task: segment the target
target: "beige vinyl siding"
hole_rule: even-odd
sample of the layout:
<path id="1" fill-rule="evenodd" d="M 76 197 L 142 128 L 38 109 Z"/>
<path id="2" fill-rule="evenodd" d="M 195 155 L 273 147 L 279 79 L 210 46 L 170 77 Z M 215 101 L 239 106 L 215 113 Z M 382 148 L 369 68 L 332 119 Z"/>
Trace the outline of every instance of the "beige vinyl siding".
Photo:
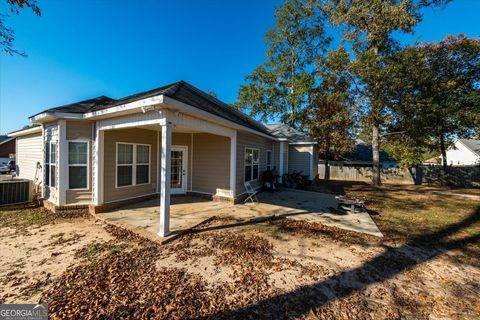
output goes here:
<path id="1" fill-rule="evenodd" d="M 104 138 L 104 202 L 109 202 L 132 198 L 150 194 L 156 193 L 157 159 L 157 131 L 136 128 L 132 129 L 111 130 L 105 131 Z M 116 142 L 149 144 L 151 149 L 150 170 L 150 183 L 136 186 L 128 186 L 116 188 Z"/>
<path id="2" fill-rule="evenodd" d="M 89 161 L 88 172 L 88 190 L 69 190 L 67 183 L 66 198 L 66 204 L 84 204 L 92 202 L 92 181 L 93 177 L 92 172 L 92 153 L 93 149 L 92 136 L 93 125 L 91 122 L 79 121 L 67 121 L 66 126 L 66 137 L 68 141 L 76 141 L 74 140 L 89 141 L 89 156 L 88 163 Z M 66 173 L 68 176 L 68 167 Z"/>
<path id="3" fill-rule="evenodd" d="M 59 176 L 58 171 L 59 163 L 58 159 L 59 155 L 58 148 L 59 141 L 58 136 L 58 122 L 53 122 L 51 123 L 45 124 L 44 129 L 44 143 L 53 142 L 57 144 L 56 161 L 55 159 L 56 164 L 55 169 L 56 170 L 55 175 L 56 180 L 55 183 L 55 187 L 44 186 L 44 198 L 54 203 L 58 203 L 58 196 L 57 189 L 59 185 Z M 45 182 L 47 172 L 44 169 L 43 176 Z M 44 160 L 46 159 L 41 159 Z"/>
<path id="4" fill-rule="evenodd" d="M 236 180 L 236 195 L 242 195 L 245 191 L 244 183 L 245 179 L 245 148 L 254 148 L 259 149 L 260 162 L 259 169 L 259 178 L 266 169 L 266 150 L 274 150 L 274 140 L 269 139 L 264 137 L 241 131 L 237 131 L 237 157 Z"/>
<path id="5" fill-rule="evenodd" d="M 290 145 L 288 149 L 289 150 L 288 159 L 289 159 L 288 172 L 291 173 L 294 171 L 300 172 L 301 170 L 303 175 L 310 175 L 310 169 L 311 145 Z"/>
<path id="6" fill-rule="evenodd" d="M 42 133 L 40 132 L 35 134 L 25 136 L 17 137 L 16 142 L 17 152 L 16 157 L 17 173 L 18 177 L 31 180 L 35 182 L 35 178 L 37 178 L 37 182 L 42 182 L 43 154 L 43 142 Z M 41 167 L 37 173 L 37 162 L 40 162 Z"/>
<path id="7" fill-rule="evenodd" d="M 193 159 L 192 163 L 193 167 L 192 178 L 192 191 L 197 192 L 201 192 L 211 194 L 216 194 L 216 188 L 230 190 L 229 179 L 230 181 L 230 138 L 206 133 L 194 133 L 193 138 Z"/>

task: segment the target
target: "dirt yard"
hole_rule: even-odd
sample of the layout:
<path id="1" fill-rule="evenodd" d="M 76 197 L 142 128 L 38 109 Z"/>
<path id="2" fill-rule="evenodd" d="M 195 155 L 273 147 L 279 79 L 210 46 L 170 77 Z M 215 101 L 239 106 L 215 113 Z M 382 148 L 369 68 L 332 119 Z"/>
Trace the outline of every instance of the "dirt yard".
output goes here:
<path id="1" fill-rule="evenodd" d="M 480 312 L 480 203 L 474 200 L 443 195 L 423 194 L 410 190 L 374 190 L 359 186 L 342 186 L 344 192 L 367 197 L 367 205 L 385 236 L 381 239 L 308 222 L 283 220 L 247 224 L 233 219 L 215 219 L 201 226 L 194 232 L 165 245 L 150 241 L 128 231 L 99 222 L 92 218 L 55 216 L 39 208 L 25 208 L 0 211 L 0 303 L 44 302 L 49 304 L 51 318 L 169 319 L 249 319 L 479 319 Z"/>

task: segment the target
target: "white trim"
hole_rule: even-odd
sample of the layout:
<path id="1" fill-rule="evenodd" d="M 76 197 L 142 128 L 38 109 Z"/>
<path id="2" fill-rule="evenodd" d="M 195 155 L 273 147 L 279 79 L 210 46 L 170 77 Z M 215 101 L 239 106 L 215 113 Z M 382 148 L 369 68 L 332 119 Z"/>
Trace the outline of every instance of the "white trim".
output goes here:
<path id="1" fill-rule="evenodd" d="M 150 184 L 151 178 L 151 153 L 152 149 L 151 144 L 136 143 L 124 142 L 116 142 L 115 155 L 115 188 L 118 189 L 139 186 L 146 185 Z M 137 146 L 148 146 L 149 150 L 148 174 L 148 181 L 144 183 L 136 183 L 136 169 L 137 165 L 145 165 L 148 163 L 138 163 L 136 158 L 137 154 Z M 132 145 L 132 164 L 118 164 L 118 144 Z M 118 186 L 118 166 L 132 166 L 132 184 L 123 186 Z"/>
<path id="2" fill-rule="evenodd" d="M 68 150 L 66 136 L 66 120 L 58 120 L 58 146 L 57 155 L 58 171 L 57 169 L 58 177 L 58 189 L 57 187 L 58 195 L 58 204 L 61 206 L 66 204 L 67 175 L 68 154 Z"/>
<path id="3" fill-rule="evenodd" d="M 194 133 L 192 131 L 191 136 L 191 153 L 190 170 L 190 186 L 189 190 L 191 191 L 193 187 L 193 159 L 194 141 L 193 137 Z"/>
<path id="4" fill-rule="evenodd" d="M 243 130 L 261 136 L 268 138 L 274 141 L 278 139 L 274 137 L 244 126 L 218 116 L 187 104 L 172 98 L 165 96 L 164 95 L 162 104 L 169 106 L 172 106 L 177 109 L 188 113 L 193 114 L 197 117 L 202 118 L 205 120 L 216 122 L 227 126 L 232 128 L 237 129 Z"/>
<path id="5" fill-rule="evenodd" d="M 157 163 L 156 170 L 156 188 L 157 194 L 160 190 L 159 183 L 160 165 L 160 131 L 161 130 L 157 131 L 157 139 L 156 158 Z"/>
<path id="6" fill-rule="evenodd" d="M 162 125 L 162 136 L 161 169 L 161 178 L 160 201 L 160 208 L 159 212 L 160 218 L 160 225 L 158 235 L 162 237 L 167 236 L 170 232 L 170 195 L 171 161 L 171 147 L 172 131 L 171 126 L 167 125 Z"/>
<path id="7" fill-rule="evenodd" d="M 67 154 L 67 173 L 66 175 L 67 179 L 66 190 L 85 191 L 90 189 L 90 141 L 86 139 L 79 139 L 77 140 L 67 140 L 67 147 L 68 145 Z M 87 162 L 85 165 L 81 164 L 70 164 L 69 161 L 69 143 L 71 142 L 86 143 L 87 145 Z M 69 173 L 70 167 L 84 167 L 86 166 L 87 167 L 86 178 L 87 176 L 86 187 L 87 188 L 70 188 L 69 183 Z"/>
<path id="8" fill-rule="evenodd" d="M 284 154 L 284 149 L 283 142 L 279 142 L 279 173 L 281 178 L 284 173 L 284 161 L 283 156 L 284 158 L 283 152 Z"/>
<path id="9" fill-rule="evenodd" d="M 230 138 L 230 191 L 232 195 L 235 195 L 236 191 L 236 187 L 237 159 L 237 132 L 236 130 L 234 136 Z"/>
<path id="10" fill-rule="evenodd" d="M 316 145 L 319 143 L 315 142 L 289 142 L 289 145 Z"/>
<path id="11" fill-rule="evenodd" d="M 8 136 L 11 137 L 16 137 L 33 134 L 36 133 L 43 132 L 43 126 L 37 126 L 35 127 L 29 128 L 13 132 L 9 133 Z"/>
<path id="12" fill-rule="evenodd" d="M 314 146 L 312 145 L 311 147 L 309 163 L 309 174 L 310 180 L 313 180 L 314 178 Z"/>
<path id="13" fill-rule="evenodd" d="M 93 168 L 95 172 L 94 184 L 92 185 L 94 192 L 94 204 L 99 205 L 103 204 L 104 194 L 103 182 L 104 182 L 104 131 L 99 129 L 97 123 L 96 128 L 95 143 L 94 148 L 95 146 L 95 152 L 94 150 L 95 155 L 93 164 Z"/>
<path id="14" fill-rule="evenodd" d="M 182 151 L 184 154 L 182 160 L 182 168 L 185 172 L 185 176 L 182 180 L 182 188 L 174 188 L 170 187 L 170 194 L 186 194 L 186 193 L 188 189 L 188 155 L 188 146 L 184 145 L 172 145 L 171 147 L 171 151 Z"/>
<path id="15" fill-rule="evenodd" d="M 243 173 L 243 178 L 244 182 L 246 182 L 245 177 L 246 170 L 245 169 L 247 165 L 245 159 L 246 161 L 246 150 L 248 149 L 252 150 L 252 161 L 251 168 L 252 166 L 251 174 L 251 178 L 253 178 L 253 165 L 254 167 L 253 158 L 253 154 L 254 150 L 258 151 L 258 163 L 256 164 L 254 164 L 258 166 L 258 177 L 255 179 L 248 180 L 248 182 L 255 182 L 259 181 L 260 175 L 260 149 L 258 148 L 245 146 L 244 149 Z"/>

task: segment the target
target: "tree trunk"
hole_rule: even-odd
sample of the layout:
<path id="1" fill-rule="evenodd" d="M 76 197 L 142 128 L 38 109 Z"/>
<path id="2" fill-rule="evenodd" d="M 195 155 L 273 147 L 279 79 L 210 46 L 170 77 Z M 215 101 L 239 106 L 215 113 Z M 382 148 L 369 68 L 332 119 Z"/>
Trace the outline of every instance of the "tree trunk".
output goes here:
<path id="1" fill-rule="evenodd" d="M 330 176 L 329 163 L 329 157 L 330 141 L 328 138 L 326 142 L 325 157 L 325 169 L 324 180 L 329 180 Z"/>
<path id="2" fill-rule="evenodd" d="M 442 163 L 443 167 L 447 167 L 448 163 L 447 162 L 446 150 L 444 137 L 442 133 L 440 136 L 440 144 L 442 159 Z"/>
<path id="3" fill-rule="evenodd" d="M 378 186 L 381 185 L 380 168 L 380 164 L 379 153 L 380 149 L 379 144 L 379 126 L 378 124 L 375 120 L 372 126 L 372 149 L 373 171 L 372 182 L 374 186 Z"/>

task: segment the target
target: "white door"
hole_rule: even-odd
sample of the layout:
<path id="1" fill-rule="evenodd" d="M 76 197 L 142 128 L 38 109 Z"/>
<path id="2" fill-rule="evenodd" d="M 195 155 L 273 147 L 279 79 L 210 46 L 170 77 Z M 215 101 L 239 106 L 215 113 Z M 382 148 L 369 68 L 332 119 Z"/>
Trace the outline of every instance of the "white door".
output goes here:
<path id="1" fill-rule="evenodd" d="M 179 194 L 186 193 L 187 189 L 187 146 L 172 146 L 171 149 L 171 194 Z"/>

